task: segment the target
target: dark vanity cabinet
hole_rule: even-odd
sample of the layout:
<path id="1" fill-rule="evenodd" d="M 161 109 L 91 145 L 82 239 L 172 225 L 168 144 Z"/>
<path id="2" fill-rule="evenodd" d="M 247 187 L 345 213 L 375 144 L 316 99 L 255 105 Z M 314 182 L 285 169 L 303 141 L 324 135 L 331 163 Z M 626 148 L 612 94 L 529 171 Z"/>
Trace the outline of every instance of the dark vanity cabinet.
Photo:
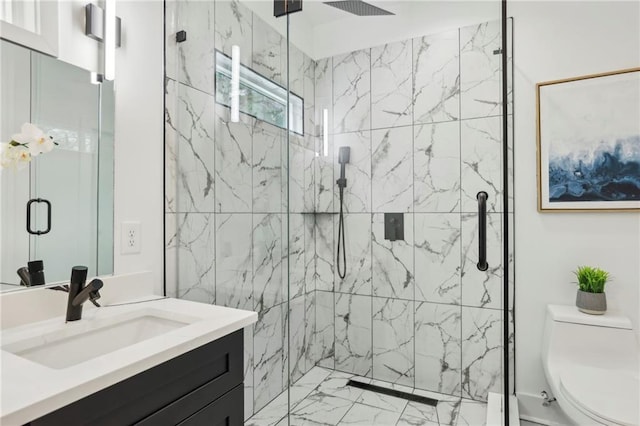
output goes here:
<path id="1" fill-rule="evenodd" d="M 239 426 L 243 424 L 243 329 L 195 349 L 70 404 L 29 423 L 33 426 L 56 425 L 74 426 L 79 425 L 97 426 L 102 425 L 142 425 L 149 426 L 176 425 Z M 73 367 L 68 372 L 73 375 Z"/>

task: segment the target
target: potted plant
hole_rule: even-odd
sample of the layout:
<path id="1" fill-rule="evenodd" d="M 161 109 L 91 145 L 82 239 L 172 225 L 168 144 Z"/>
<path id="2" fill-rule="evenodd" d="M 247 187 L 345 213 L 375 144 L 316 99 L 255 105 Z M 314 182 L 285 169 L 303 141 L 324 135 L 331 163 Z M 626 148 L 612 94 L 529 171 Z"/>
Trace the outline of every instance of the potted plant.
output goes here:
<path id="1" fill-rule="evenodd" d="M 579 288 L 577 292 L 576 305 L 580 311 L 589 314 L 600 315 L 606 313 L 606 296 L 604 292 L 605 285 L 609 278 L 609 273 L 597 267 L 581 266 L 574 272 L 577 278 Z"/>

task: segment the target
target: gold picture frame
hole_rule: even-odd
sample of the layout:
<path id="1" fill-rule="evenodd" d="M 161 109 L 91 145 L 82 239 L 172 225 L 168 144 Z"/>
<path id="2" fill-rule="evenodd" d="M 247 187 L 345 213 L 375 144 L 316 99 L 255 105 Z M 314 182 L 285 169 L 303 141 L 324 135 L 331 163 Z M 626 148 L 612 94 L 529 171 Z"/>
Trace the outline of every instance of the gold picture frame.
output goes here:
<path id="1" fill-rule="evenodd" d="M 537 192 L 539 212 L 601 212 L 640 211 L 640 119 L 640 66 L 621 70 L 543 82 L 536 84 L 537 166 Z"/>

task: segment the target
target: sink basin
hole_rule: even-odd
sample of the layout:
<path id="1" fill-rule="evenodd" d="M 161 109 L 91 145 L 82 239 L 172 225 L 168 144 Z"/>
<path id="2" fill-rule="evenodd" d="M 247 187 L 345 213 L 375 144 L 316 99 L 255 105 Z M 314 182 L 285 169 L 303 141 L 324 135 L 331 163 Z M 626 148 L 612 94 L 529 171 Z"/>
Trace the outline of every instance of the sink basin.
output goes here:
<path id="1" fill-rule="evenodd" d="M 93 319 L 83 319 L 72 323 L 62 324 L 57 328 L 44 333 L 38 336 L 30 337 L 3 345 L 2 349 L 15 355 L 54 369 L 64 369 L 95 358 L 141 342 L 173 331 L 192 323 L 195 319 L 159 310 L 148 309 L 137 312 L 133 315 L 119 315 L 109 318 Z"/>

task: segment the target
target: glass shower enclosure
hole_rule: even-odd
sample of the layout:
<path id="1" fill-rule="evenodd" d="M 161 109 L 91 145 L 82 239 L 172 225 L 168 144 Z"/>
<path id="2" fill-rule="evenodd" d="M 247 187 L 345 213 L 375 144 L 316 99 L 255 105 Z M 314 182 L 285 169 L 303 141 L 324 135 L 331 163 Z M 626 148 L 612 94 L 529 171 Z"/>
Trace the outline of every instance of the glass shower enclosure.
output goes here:
<path id="1" fill-rule="evenodd" d="M 453 424 L 461 418 L 506 421 L 508 396 L 513 394 L 513 264 L 513 140 L 511 136 L 511 22 L 505 19 L 502 2 L 342 2 L 341 8 L 305 0 L 302 11 L 275 19 L 272 2 L 232 1 L 194 2 L 166 1 L 166 163 L 165 196 L 166 234 L 166 293 L 171 296 L 259 312 L 258 322 L 245 330 L 245 422 L 252 425 L 321 424 L 420 424 L 424 422 Z M 175 39 L 179 30 L 187 32 L 185 41 Z"/>

